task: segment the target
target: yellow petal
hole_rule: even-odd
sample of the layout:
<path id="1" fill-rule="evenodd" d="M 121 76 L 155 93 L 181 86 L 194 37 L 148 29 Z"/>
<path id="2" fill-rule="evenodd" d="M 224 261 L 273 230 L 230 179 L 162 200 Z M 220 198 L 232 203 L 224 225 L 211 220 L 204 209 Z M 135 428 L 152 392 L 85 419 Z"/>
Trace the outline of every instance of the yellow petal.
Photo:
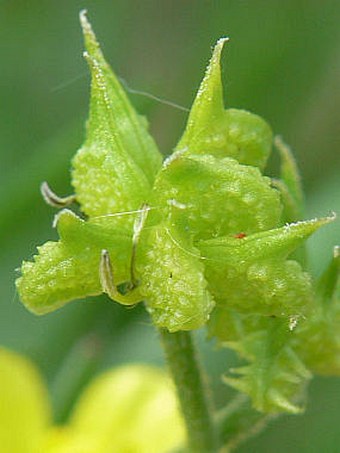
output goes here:
<path id="1" fill-rule="evenodd" d="M 81 397 L 76 406 L 68 430 L 56 434 L 55 441 L 57 445 L 59 434 L 60 447 L 50 448 L 48 453 L 159 453 L 171 451 L 183 443 L 184 439 L 184 428 L 177 407 L 177 401 L 170 380 L 161 370 L 143 365 L 128 365 L 106 373 L 94 380 Z"/>
<path id="2" fill-rule="evenodd" d="M 50 411 L 46 388 L 38 372 L 34 366 L 30 361 L 19 355 L 3 348 L 0 348 L 0 450 L 9 453 L 44 453 L 40 446 L 48 428 L 50 420 Z"/>

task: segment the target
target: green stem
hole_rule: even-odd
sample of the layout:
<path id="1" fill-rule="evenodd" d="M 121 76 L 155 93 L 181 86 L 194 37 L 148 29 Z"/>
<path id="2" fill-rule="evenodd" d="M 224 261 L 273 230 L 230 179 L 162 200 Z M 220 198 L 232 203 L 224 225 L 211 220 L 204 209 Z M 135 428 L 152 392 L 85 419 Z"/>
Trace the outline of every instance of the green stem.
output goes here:
<path id="1" fill-rule="evenodd" d="M 260 413 L 253 408 L 249 399 L 249 397 L 244 394 L 238 394 L 230 403 L 217 413 L 216 412 L 215 421 L 219 434 L 219 438 L 224 447 L 220 451 L 220 453 L 224 452 L 233 451 L 242 443 L 246 441 L 260 432 L 273 420 L 277 417 L 277 415 Z"/>
<path id="2" fill-rule="evenodd" d="M 217 451 L 215 434 L 211 414 L 210 406 L 196 354 L 190 333 L 182 331 L 174 333 L 169 333 L 166 329 L 161 329 L 160 334 L 168 365 L 174 382 L 176 387 L 182 412 L 186 425 L 188 437 L 188 445 L 190 453 L 213 453 Z"/>

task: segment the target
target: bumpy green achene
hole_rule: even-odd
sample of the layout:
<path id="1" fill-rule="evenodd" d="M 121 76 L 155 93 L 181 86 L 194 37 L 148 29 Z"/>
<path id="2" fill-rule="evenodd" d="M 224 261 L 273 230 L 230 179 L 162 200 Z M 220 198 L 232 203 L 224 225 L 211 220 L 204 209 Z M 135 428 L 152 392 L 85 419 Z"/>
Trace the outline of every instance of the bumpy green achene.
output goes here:
<path id="1" fill-rule="evenodd" d="M 72 165 L 72 184 L 84 219 L 67 210 L 61 211 L 54 220 L 60 237 L 59 242 L 48 242 L 39 248 L 33 262 L 24 262 L 17 286 L 21 299 L 28 309 L 39 314 L 54 310 L 72 300 L 106 292 L 118 302 L 127 305 L 144 301 L 155 325 L 173 332 L 196 329 L 208 324 L 209 333 L 222 345 L 234 349 L 246 363 L 224 379 L 227 383 L 249 395 L 255 408 L 264 412 L 299 412 L 303 406 L 303 390 L 312 373 L 340 374 L 339 292 L 338 288 L 339 260 L 337 255 L 320 283 L 316 285 L 305 269 L 302 247 L 307 237 L 334 217 L 298 222 L 302 215 L 303 199 L 299 177 L 293 157 L 282 141 L 276 140 L 281 156 L 281 175 L 276 181 L 262 174 L 272 148 L 272 131 L 263 119 L 249 112 L 224 108 L 220 63 L 225 38 L 218 41 L 188 118 L 187 126 L 173 154 L 164 161 L 147 129 L 146 121 L 135 112 L 119 82 L 106 62 L 84 11 L 81 18 L 86 48 L 85 56 L 92 75 L 90 111 L 85 142 L 74 158 Z"/>

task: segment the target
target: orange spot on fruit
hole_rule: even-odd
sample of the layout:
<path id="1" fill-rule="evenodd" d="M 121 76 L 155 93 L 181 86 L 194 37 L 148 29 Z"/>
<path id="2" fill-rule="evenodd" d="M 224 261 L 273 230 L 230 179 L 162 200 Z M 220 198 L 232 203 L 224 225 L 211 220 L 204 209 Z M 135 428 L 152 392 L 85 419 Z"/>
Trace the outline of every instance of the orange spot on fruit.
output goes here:
<path id="1" fill-rule="evenodd" d="M 246 237 L 246 233 L 242 232 L 240 233 L 239 233 L 235 235 L 233 236 L 238 239 L 242 239 Z"/>

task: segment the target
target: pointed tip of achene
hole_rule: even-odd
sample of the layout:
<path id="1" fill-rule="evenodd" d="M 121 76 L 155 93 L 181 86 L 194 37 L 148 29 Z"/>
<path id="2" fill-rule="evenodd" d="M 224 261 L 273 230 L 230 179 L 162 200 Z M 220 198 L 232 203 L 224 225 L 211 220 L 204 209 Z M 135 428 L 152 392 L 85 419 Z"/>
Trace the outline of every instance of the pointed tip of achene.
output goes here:
<path id="1" fill-rule="evenodd" d="M 216 43 L 215 45 L 215 49 L 219 49 L 220 51 L 223 50 L 224 44 L 229 41 L 230 41 L 230 38 L 226 36 L 219 38 Z"/>
<path id="2" fill-rule="evenodd" d="M 216 70 L 217 68 L 220 72 L 220 62 L 221 56 L 225 43 L 229 41 L 229 37 L 222 37 L 217 40 L 217 41 L 213 49 L 213 51 L 211 59 L 208 67 L 217 67 Z"/>
<path id="3" fill-rule="evenodd" d="M 208 109 L 210 111 L 209 115 L 214 112 L 218 116 L 224 111 L 223 92 L 221 73 L 221 67 L 220 63 L 222 51 L 225 43 L 230 39 L 226 37 L 222 37 L 217 42 L 214 48 L 202 82 L 192 109 L 194 111 L 196 106 L 199 110 L 204 110 Z"/>
<path id="4" fill-rule="evenodd" d="M 284 232 L 285 240 L 296 240 L 303 241 L 316 232 L 320 228 L 335 220 L 336 217 L 334 213 L 332 213 L 327 217 L 310 219 L 287 224 L 281 228 L 275 231 L 279 231 Z"/>
<path id="5" fill-rule="evenodd" d="M 209 62 L 206 68 L 205 73 L 190 111 L 187 125 L 184 133 L 176 148 L 178 150 L 184 149 L 192 146 L 203 131 L 209 129 L 210 125 L 223 118 L 225 110 L 223 95 L 223 86 L 221 76 L 220 60 L 224 44 L 230 39 L 226 37 L 222 37 L 216 43 Z"/>
<path id="6" fill-rule="evenodd" d="M 96 39 L 95 34 L 89 21 L 87 15 L 87 9 L 82 9 L 79 14 L 79 18 L 83 33 L 85 39 L 85 43 L 88 39 L 90 41 L 88 42 L 96 43 Z"/>
<path id="7" fill-rule="evenodd" d="M 100 47 L 98 42 L 97 41 L 96 36 L 89 21 L 87 17 L 87 11 L 88 10 L 84 9 L 79 12 L 79 18 L 82 29 L 85 42 L 85 46 L 89 54 L 95 55 L 94 54 L 99 52 L 100 54 Z"/>
<path id="8" fill-rule="evenodd" d="M 325 225 L 334 221 L 337 219 L 337 215 L 336 212 L 332 211 L 327 215 L 329 216 L 318 218 L 313 219 L 310 221 L 313 221 L 319 225 L 321 225 L 319 226 Z"/>
<path id="9" fill-rule="evenodd" d="M 87 28 L 91 28 L 91 26 L 88 20 L 87 15 L 88 12 L 87 9 L 82 9 L 79 13 L 79 18 L 81 25 L 83 29 Z"/>
<path id="10" fill-rule="evenodd" d="M 87 16 L 87 9 L 82 9 L 79 14 L 79 17 L 80 23 L 85 34 L 86 30 L 87 32 L 91 32 L 92 30 L 91 24 L 89 22 Z"/>
<path id="11" fill-rule="evenodd" d="M 304 234 L 305 235 L 309 235 L 313 233 L 317 230 L 324 225 L 330 223 L 336 219 L 336 215 L 333 211 L 327 217 L 317 218 L 290 223 L 285 225 L 284 228 L 290 230 L 290 229 L 298 231 L 301 230 Z"/>

